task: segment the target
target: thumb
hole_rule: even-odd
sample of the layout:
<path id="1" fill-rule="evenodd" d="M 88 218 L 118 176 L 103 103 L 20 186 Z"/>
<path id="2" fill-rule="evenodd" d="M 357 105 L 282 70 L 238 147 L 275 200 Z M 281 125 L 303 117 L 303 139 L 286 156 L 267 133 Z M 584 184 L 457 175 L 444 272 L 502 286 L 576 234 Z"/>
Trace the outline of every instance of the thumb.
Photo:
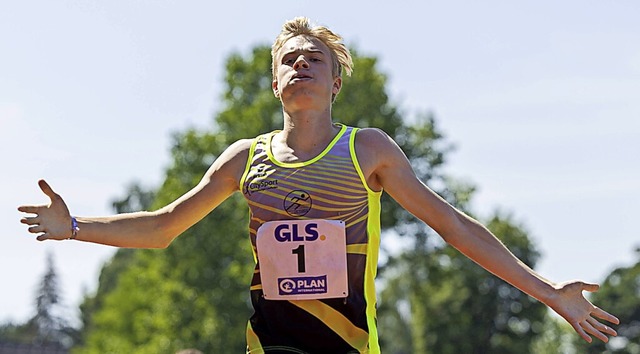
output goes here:
<path id="1" fill-rule="evenodd" d="M 53 190 L 47 182 L 43 179 L 42 179 L 38 181 L 38 185 L 45 195 L 46 195 L 52 200 L 58 197 L 58 194 L 53 191 Z"/>
<path id="2" fill-rule="evenodd" d="M 582 290 L 590 292 L 594 292 L 598 291 L 599 287 L 599 285 L 594 283 L 588 283 L 582 282 Z"/>

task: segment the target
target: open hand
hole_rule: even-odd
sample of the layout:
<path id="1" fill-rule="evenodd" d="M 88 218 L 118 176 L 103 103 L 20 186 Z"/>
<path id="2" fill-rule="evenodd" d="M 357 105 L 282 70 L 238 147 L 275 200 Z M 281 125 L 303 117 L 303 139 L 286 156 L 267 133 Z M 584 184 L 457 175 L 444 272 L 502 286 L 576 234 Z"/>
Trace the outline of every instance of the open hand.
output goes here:
<path id="1" fill-rule="evenodd" d="M 598 319 L 606 321 L 615 324 L 619 324 L 619 319 L 603 310 L 595 306 L 583 296 L 583 291 L 594 292 L 598 290 L 599 286 L 598 284 L 585 283 L 580 281 L 574 281 L 561 284 L 557 286 L 556 296 L 547 304 L 566 320 L 582 338 L 591 344 L 592 340 L 590 334 L 606 343 L 609 339 L 607 335 L 616 336 L 617 332 L 612 328 L 599 321 Z"/>
<path id="2" fill-rule="evenodd" d="M 49 239 L 61 240 L 70 238 L 72 233 L 70 213 L 64 200 L 56 193 L 52 189 L 45 180 L 39 180 L 38 184 L 43 193 L 48 196 L 50 200 L 50 204 L 46 205 L 29 205 L 17 207 L 19 211 L 30 214 L 34 214 L 34 216 L 25 216 L 19 221 L 24 224 L 30 225 L 28 230 L 30 233 L 37 234 L 37 240 L 41 241 Z"/>

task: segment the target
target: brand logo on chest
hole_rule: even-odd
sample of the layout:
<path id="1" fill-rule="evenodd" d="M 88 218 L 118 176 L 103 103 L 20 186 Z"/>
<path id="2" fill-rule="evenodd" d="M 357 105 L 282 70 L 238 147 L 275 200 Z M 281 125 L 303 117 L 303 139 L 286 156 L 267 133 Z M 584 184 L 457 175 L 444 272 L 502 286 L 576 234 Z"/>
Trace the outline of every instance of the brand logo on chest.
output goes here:
<path id="1" fill-rule="evenodd" d="M 288 194 L 284 199 L 283 204 L 284 209 L 290 216 L 299 217 L 306 215 L 311 209 L 312 205 L 312 200 L 311 195 L 307 192 L 303 190 L 294 190 Z"/>
<path id="2" fill-rule="evenodd" d="M 247 181 L 245 184 L 243 193 L 249 196 L 253 193 L 260 192 L 271 189 L 275 189 L 278 188 L 278 179 L 269 179 L 268 177 L 276 171 L 270 168 L 271 166 L 264 164 L 259 164 L 252 167 L 247 177 Z"/>

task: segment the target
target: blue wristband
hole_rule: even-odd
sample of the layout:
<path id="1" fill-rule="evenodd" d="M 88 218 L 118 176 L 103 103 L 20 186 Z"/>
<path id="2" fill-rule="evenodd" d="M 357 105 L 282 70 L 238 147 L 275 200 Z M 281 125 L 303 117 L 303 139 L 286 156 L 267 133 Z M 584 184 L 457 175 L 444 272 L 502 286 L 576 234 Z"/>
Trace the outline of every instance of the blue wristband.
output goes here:
<path id="1" fill-rule="evenodd" d="M 77 220 L 75 217 L 71 217 L 71 229 L 72 233 L 70 238 L 69 239 L 71 240 L 76 239 L 79 229 Z"/>

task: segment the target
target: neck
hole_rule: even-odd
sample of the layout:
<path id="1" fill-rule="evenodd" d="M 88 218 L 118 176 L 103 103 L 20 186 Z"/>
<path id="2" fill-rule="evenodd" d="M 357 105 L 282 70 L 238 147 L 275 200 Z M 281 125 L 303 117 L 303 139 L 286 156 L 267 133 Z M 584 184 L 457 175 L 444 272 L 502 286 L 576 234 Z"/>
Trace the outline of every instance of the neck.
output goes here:
<path id="1" fill-rule="evenodd" d="M 277 159 L 284 162 L 305 161 L 316 156 L 326 147 L 335 136 L 340 129 L 332 124 L 330 110 L 322 112 L 306 111 L 293 114 L 285 110 L 284 115 L 284 123 L 283 130 L 277 134 L 272 143 L 272 147 Z"/>
<path id="2" fill-rule="evenodd" d="M 284 111 L 284 123 L 281 135 L 290 147 L 305 150 L 312 148 L 318 144 L 323 145 L 332 139 L 336 132 L 333 125 L 331 115 L 331 109 L 329 108 L 321 111 L 309 110 L 304 110 L 293 112 Z"/>

